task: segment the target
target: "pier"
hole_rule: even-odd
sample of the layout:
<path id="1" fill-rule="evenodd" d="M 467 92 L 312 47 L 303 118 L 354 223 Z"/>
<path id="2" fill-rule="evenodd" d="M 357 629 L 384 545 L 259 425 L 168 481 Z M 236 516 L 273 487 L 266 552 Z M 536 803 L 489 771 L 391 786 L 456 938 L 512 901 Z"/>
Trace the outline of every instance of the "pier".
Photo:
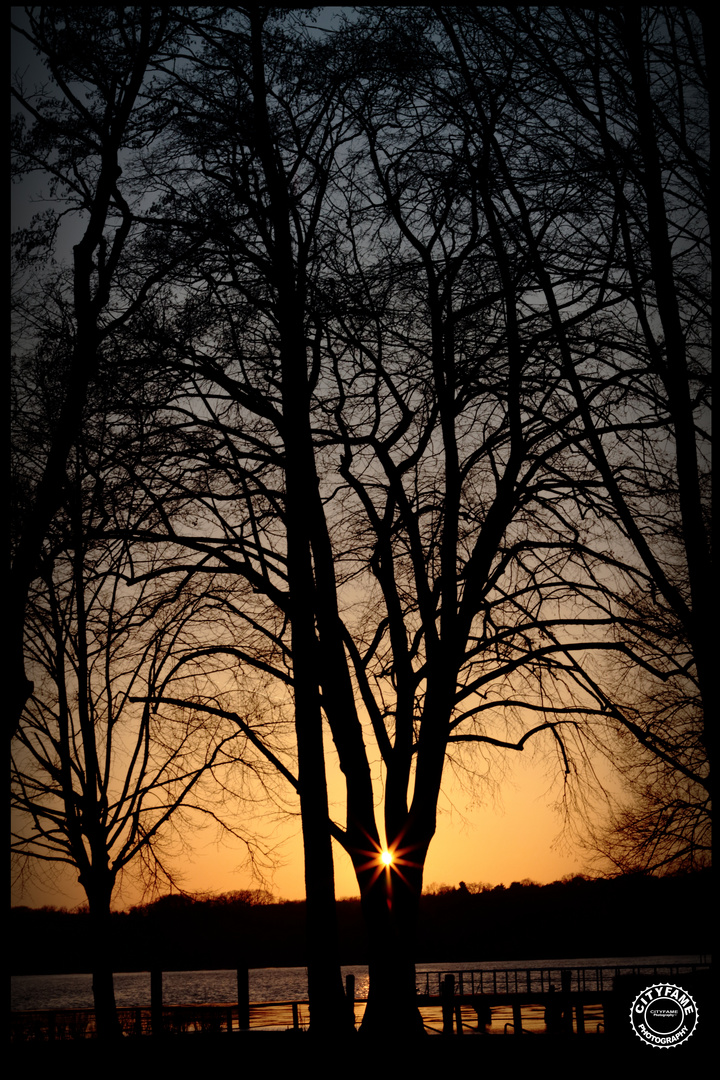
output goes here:
<path id="1" fill-rule="evenodd" d="M 533 967 L 466 970 L 419 971 L 416 976 L 417 1004 L 428 1034 L 459 1035 L 604 1035 L 615 1026 L 621 986 L 693 979 L 710 970 L 706 963 L 653 965 Z M 308 1000 L 264 1002 L 249 1002 L 247 969 L 239 969 L 237 1002 L 197 1005 L 169 1005 L 162 1000 L 162 972 L 151 973 L 151 1003 L 144 1007 L 118 1007 L 119 1022 L 126 1037 L 169 1036 L 197 1033 L 224 1035 L 246 1031 L 305 1031 L 309 1022 Z M 92 1008 L 11 1013 L 11 1038 L 13 1042 L 46 1042 L 91 1039 L 95 1036 L 95 1018 Z M 367 999 L 355 996 L 354 978 L 346 977 L 347 1004 L 353 1009 L 356 1025 L 360 1024 Z"/>

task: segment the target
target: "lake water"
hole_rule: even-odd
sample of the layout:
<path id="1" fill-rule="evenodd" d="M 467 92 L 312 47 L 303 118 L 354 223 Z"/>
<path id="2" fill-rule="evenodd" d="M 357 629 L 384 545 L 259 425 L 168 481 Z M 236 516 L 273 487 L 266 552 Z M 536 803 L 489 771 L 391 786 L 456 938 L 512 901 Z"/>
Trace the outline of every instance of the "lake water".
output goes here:
<path id="1" fill-rule="evenodd" d="M 91 974 L 69 975 L 27 975 L 11 977 L 11 1011 L 79 1009 L 93 1008 Z M 709 962 L 709 957 L 693 956 L 556 959 L 524 961 L 434 964 L 417 964 L 418 989 L 424 989 L 426 971 L 431 973 L 430 991 L 436 993 L 438 975 L 444 971 L 500 971 L 527 968 L 557 969 L 582 967 L 611 969 L 616 967 L 681 965 Z M 163 1000 L 165 1005 L 225 1004 L 237 1002 L 237 974 L 232 970 L 165 972 L 163 976 Z M 256 968 L 249 971 L 249 996 L 251 1002 L 307 1001 L 306 968 Z M 150 1007 L 150 972 L 116 973 L 114 977 L 117 1004 L 121 1007 Z M 366 998 L 368 984 L 368 971 L 366 966 L 343 967 L 343 976 L 354 974 L 356 999 Z"/>

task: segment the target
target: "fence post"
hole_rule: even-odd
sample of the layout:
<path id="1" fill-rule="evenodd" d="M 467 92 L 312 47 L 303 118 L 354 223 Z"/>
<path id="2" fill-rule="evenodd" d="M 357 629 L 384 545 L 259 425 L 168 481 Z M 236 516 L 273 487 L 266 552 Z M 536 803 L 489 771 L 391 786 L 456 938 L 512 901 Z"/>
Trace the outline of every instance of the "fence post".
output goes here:
<path id="1" fill-rule="evenodd" d="M 572 969 L 565 969 L 560 972 L 561 978 L 562 1023 L 561 1028 L 565 1034 L 571 1034 L 573 1030 L 572 1006 L 569 996 L 571 989 Z"/>
<path id="2" fill-rule="evenodd" d="M 238 966 L 237 973 L 238 1005 L 238 1026 L 240 1030 L 244 1030 L 249 1029 L 250 1025 L 249 1020 L 249 971 L 246 965 Z"/>
<path id="3" fill-rule="evenodd" d="M 153 1036 L 158 1036 L 162 1035 L 163 1019 L 163 971 L 151 970 L 151 1031 Z"/>
<path id="4" fill-rule="evenodd" d="M 522 1035 L 522 1015 L 521 1004 L 518 1002 L 514 1002 L 512 1006 L 513 1022 L 513 1029 L 516 1036 Z"/>
<path id="5" fill-rule="evenodd" d="M 585 1034 L 584 1007 L 582 1002 L 578 1002 L 576 1006 L 577 1033 L 580 1035 Z"/>
<path id="6" fill-rule="evenodd" d="M 345 989 L 349 1012 L 353 1025 L 355 1024 L 355 978 L 354 974 L 350 973 L 345 977 Z"/>
<path id="7" fill-rule="evenodd" d="M 442 1000 L 443 1034 L 449 1035 L 453 1034 L 453 1008 L 454 986 L 454 975 L 449 973 L 445 975 L 441 991 Z"/>

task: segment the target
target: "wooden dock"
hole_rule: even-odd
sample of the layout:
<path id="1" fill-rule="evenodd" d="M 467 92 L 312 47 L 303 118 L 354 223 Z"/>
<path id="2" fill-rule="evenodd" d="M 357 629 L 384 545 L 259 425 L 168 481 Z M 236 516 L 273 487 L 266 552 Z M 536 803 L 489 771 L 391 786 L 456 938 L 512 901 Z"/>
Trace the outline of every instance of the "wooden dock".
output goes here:
<path id="1" fill-rule="evenodd" d="M 707 963 L 633 966 L 450 970 L 417 973 L 417 1002 L 427 1033 L 450 1035 L 538 1035 L 602 1035 L 612 1028 L 618 1002 L 618 987 L 624 980 L 677 981 L 710 971 Z M 162 1001 L 162 976 L 153 972 L 150 1006 L 117 1008 L 123 1034 L 130 1037 L 199 1033 L 220 1035 L 244 1031 L 302 1031 L 309 1025 L 308 1001 L 249 1002 L 247 990 L 247 971 L 238 971 L 238 1001 L 224 1004 L 170 1005 Z M 93 1009 L 11 1012 L 11 1041 L 18 1043 L 93 1039 L 96 1033 Z M 356 1027 L 361 1021 L 367 1001 L 355 997 L 353 976 L 346 979 L 347 1004 L 354 1009 Z"/>

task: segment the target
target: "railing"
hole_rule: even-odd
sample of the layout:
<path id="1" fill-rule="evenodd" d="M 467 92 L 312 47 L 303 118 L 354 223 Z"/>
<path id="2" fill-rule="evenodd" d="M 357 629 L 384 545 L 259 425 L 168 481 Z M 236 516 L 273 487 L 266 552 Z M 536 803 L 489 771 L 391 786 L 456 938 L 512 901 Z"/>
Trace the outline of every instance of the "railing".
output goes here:
<path id="1" fill-rule="evenodd" d="M 15 1042 L 64 1041 L 96 1037 L 95 1011 L 90 1008 L 15 1012 L 11 1013 L 11 1040 Z M 160 1023 L 163 1034 L 178 1034 L 195 1032 L 214 1033 L 229 1033 L 241 1030 L 238 1006 L 233 1004 L 163 1006 Z M 308 1017 L 307 1002 L 287 1002 L 252 1003 L 249 1012 L 250 1028 L 300 1029 L 306 1026 Z M 117 1014 L 123 1035 L 140 1037 L 158 1033 L 152 1007 L 118 1007 Z"/>
<path id="2" fill-rule="evenodd" d="M 653 978 L 662 977 L 670 981 L 682 975 L 694 974 L 697 970 L 707 970 L 710 965 L 697 963 L 678 964 L 595 966 L 591 967 L 571 966 L 530 968 L 461 970 L 449 968 L 438 971 L 417 972 L 416 987 L 419 996 L 442 996 L 445 975 L 454 975 L 454 992 L 458 995 L 547 993 L 552 987 L 581 992 L 610 992 L 615 978 L 624 975 L 646 975 Z"/>
<path id="3" fill-rule="evenodd" d="M 447 1002 L 448 987 L 453 997 L 472 998 L 482 995 L 546 995 L 553 987 L 566 993 L 607 994 L 613 990 L 615 977 L 629 975 L 645 975 L 649 980 L 661 978 L 671 981 L 709 969 L 709 964 L 701 963 L 651 965 L 579 966 L 458 970 L 449 968 L 439 971 L 417 972 L 418 1005 L 423 1007 L 423 998 L 427 1000 L 426 1010 L 440 1009 L 440 1000 Z M 285 1001 L 247 1004 L 241 1011 L 236 1003 L 182 1006 L 162 1004 L 155 1014 L 152 1007 L 118 1007 L 118 1016 L 124 1035 L 138 1037 L 161 1033 L 207 1032 L 230 1033 L 244 1029 L 272 1028 L 281 1030 L 305 1028 L 308 1018 L 307 1002 Z M 11 1039 L 16 1042 L 45 1041 L 93 1038 L 96 1034 L 94 1009 L 68 1009 L 11 1013 Z M 354 983 L 347 987 L 348 1000 L 357 1003 L 356 1017 L 362 1014 L 366 999 L 354 995 Z M 519 1013 L 514 1023 L 520 1024 Z M 454 977 L 446 982 L 447 975 Z"/>

